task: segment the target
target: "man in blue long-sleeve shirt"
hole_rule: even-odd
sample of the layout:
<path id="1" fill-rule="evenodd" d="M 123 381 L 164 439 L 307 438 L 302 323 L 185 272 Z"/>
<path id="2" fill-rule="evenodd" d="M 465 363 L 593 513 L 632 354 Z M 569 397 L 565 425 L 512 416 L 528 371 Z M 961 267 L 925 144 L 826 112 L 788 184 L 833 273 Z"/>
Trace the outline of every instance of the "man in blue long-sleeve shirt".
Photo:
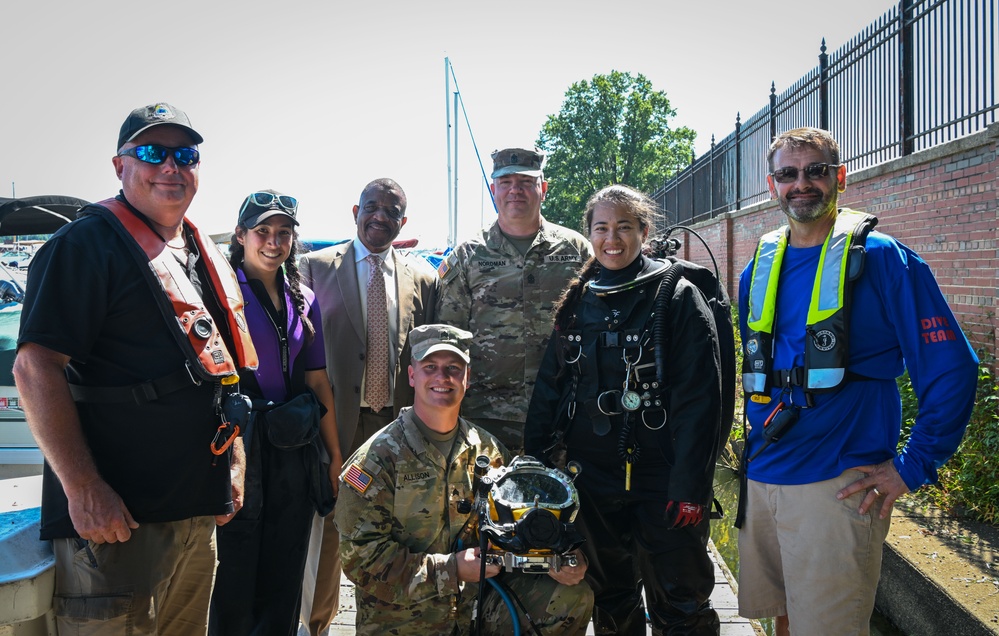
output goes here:
<path id="1" fill-rule="evenodd" d="M 763 236 L 740 281 L 740 325 L 744 346 L 743 380 L 750 431 L 745 454 L 748 479 L 740 535 L 739 614 L 754 618 L 776 616 L 777 634 L 814 634 L 867 634 L 880 572 L 882 545 L 888 531 L 892 506 L 900 495 L 936 480 L 937 470 L 958 448 L 974 402 L 978 361 L 924 260 L 890 236 L 873 231 L 875 217 L 836 206 L 839 193 L 846 188 L 846 167 L 840 164 L 838 144 L 827 131 L 802 127 L 777 136 L 768 153 L 770 191 L 787 217 L 788 225 Z M 901 419 L 901 402 L 895 379 L 907 368 L 918 400 L 918 414 L 905 447 L 897 453 Z"/>

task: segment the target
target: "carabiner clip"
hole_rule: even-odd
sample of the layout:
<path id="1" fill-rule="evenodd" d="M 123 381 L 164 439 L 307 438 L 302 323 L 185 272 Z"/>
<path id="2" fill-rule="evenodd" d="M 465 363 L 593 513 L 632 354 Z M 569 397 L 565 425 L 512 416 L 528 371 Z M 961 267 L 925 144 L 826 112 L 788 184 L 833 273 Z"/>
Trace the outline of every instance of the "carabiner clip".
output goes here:
<path id="1" fill-rule="evenodd" d="M 224 421 L 218 428 L 214 437 L 210 445 L 210 449 L 213 454 L 219 456 L 226 452 L 240 432 L 239 425 L 232 425 L 233 432 L 224 442 L 221 447 L 217 447 L 217 443 L 221 438 L 225 438 L 225 429 L 229 428 L 230 423 Z"/>

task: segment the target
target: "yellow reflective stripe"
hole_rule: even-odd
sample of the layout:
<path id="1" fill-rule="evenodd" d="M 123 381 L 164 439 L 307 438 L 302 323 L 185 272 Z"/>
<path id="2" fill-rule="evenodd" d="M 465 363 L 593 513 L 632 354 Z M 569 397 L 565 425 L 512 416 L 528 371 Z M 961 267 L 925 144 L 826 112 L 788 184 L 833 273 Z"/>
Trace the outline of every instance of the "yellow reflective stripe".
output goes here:
<path id="1" fill-rule="evenodd" d="M 850 211 L 841 211 L 823 245 L 813 287 L 807 320 L 807 325 L 814 325 L 828 318 L 843 308 L 846 283 L 847 261 L 854 231 L 859 223 L 864 219 L 864 215 Z"/>
<path id="2" fill-rule="evenodd" d="M 763 236 L 758 244 L 751 281 L 749 297 L 749 308 L 747 324 L 750 329 L 763 333 L 772 333 L 775 311 L 775 304 L 778 280 L 783 256 L 786 250 L 787 238 L 786 226 Z"/>

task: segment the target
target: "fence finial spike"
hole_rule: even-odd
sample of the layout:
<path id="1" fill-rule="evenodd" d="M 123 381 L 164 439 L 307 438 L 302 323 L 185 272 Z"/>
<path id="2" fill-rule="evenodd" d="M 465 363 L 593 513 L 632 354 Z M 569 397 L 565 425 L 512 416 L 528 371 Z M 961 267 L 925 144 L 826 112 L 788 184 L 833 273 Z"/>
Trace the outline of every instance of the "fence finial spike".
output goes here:
<path id="1" fill-rule="evenodd" d="M 823 36 L 821 43 L 820 50 L 821 54 L 825 54 L 827 49 L 826 45 L 826 41 L 824 37 Z"/>
<path id="2" fill-rule="evenodd" d="M 775 88 L 775 83 L 776 82 L 772 81 L 771 88 L 771 95 L 773 95 L 776 93 Z"/>

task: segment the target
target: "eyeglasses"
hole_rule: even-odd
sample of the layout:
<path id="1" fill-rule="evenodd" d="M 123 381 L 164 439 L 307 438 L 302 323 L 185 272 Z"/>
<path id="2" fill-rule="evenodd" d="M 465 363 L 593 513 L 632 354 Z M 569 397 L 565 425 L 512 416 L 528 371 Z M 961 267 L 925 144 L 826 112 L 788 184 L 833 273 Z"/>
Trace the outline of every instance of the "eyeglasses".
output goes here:
<path id="1" fill-rule="evenodd" d="M 264 208 L 269 208 L 273 205 L 276 205 L 287 212 L 292 216 L 296 214 L 298 203 L 297 198 L 286 195 L 277 195 L 267 192 L 256 192 L 249 195 L 249 200 L 258 206 Z"/>
<path id="2" fill-rule="evenodd" d="M 198 150 L 190 147 L 168 147 L 156 144 L 146 144 L 120 151 L 117 156 L 131 156 L 143 162 L 156 165 L 164 163 L 168 156 L 172 155 L 177 165 L 186 167 L 196 165 L 200 160 L 200 154 Z"/>
<path id="3" fill-rule="evenodd" d="M 838 169 L 842 164 L 813 163 L 804 168 L 803 171 L 808 180 L 816 181 L 827 177 L 830 169 Z M 795 167 L 783 167 L 773 171 L 771 175 L 776 182 L 783 184 L 793 183 L 797 181 L 799 174 L 799 169 Z"/>

